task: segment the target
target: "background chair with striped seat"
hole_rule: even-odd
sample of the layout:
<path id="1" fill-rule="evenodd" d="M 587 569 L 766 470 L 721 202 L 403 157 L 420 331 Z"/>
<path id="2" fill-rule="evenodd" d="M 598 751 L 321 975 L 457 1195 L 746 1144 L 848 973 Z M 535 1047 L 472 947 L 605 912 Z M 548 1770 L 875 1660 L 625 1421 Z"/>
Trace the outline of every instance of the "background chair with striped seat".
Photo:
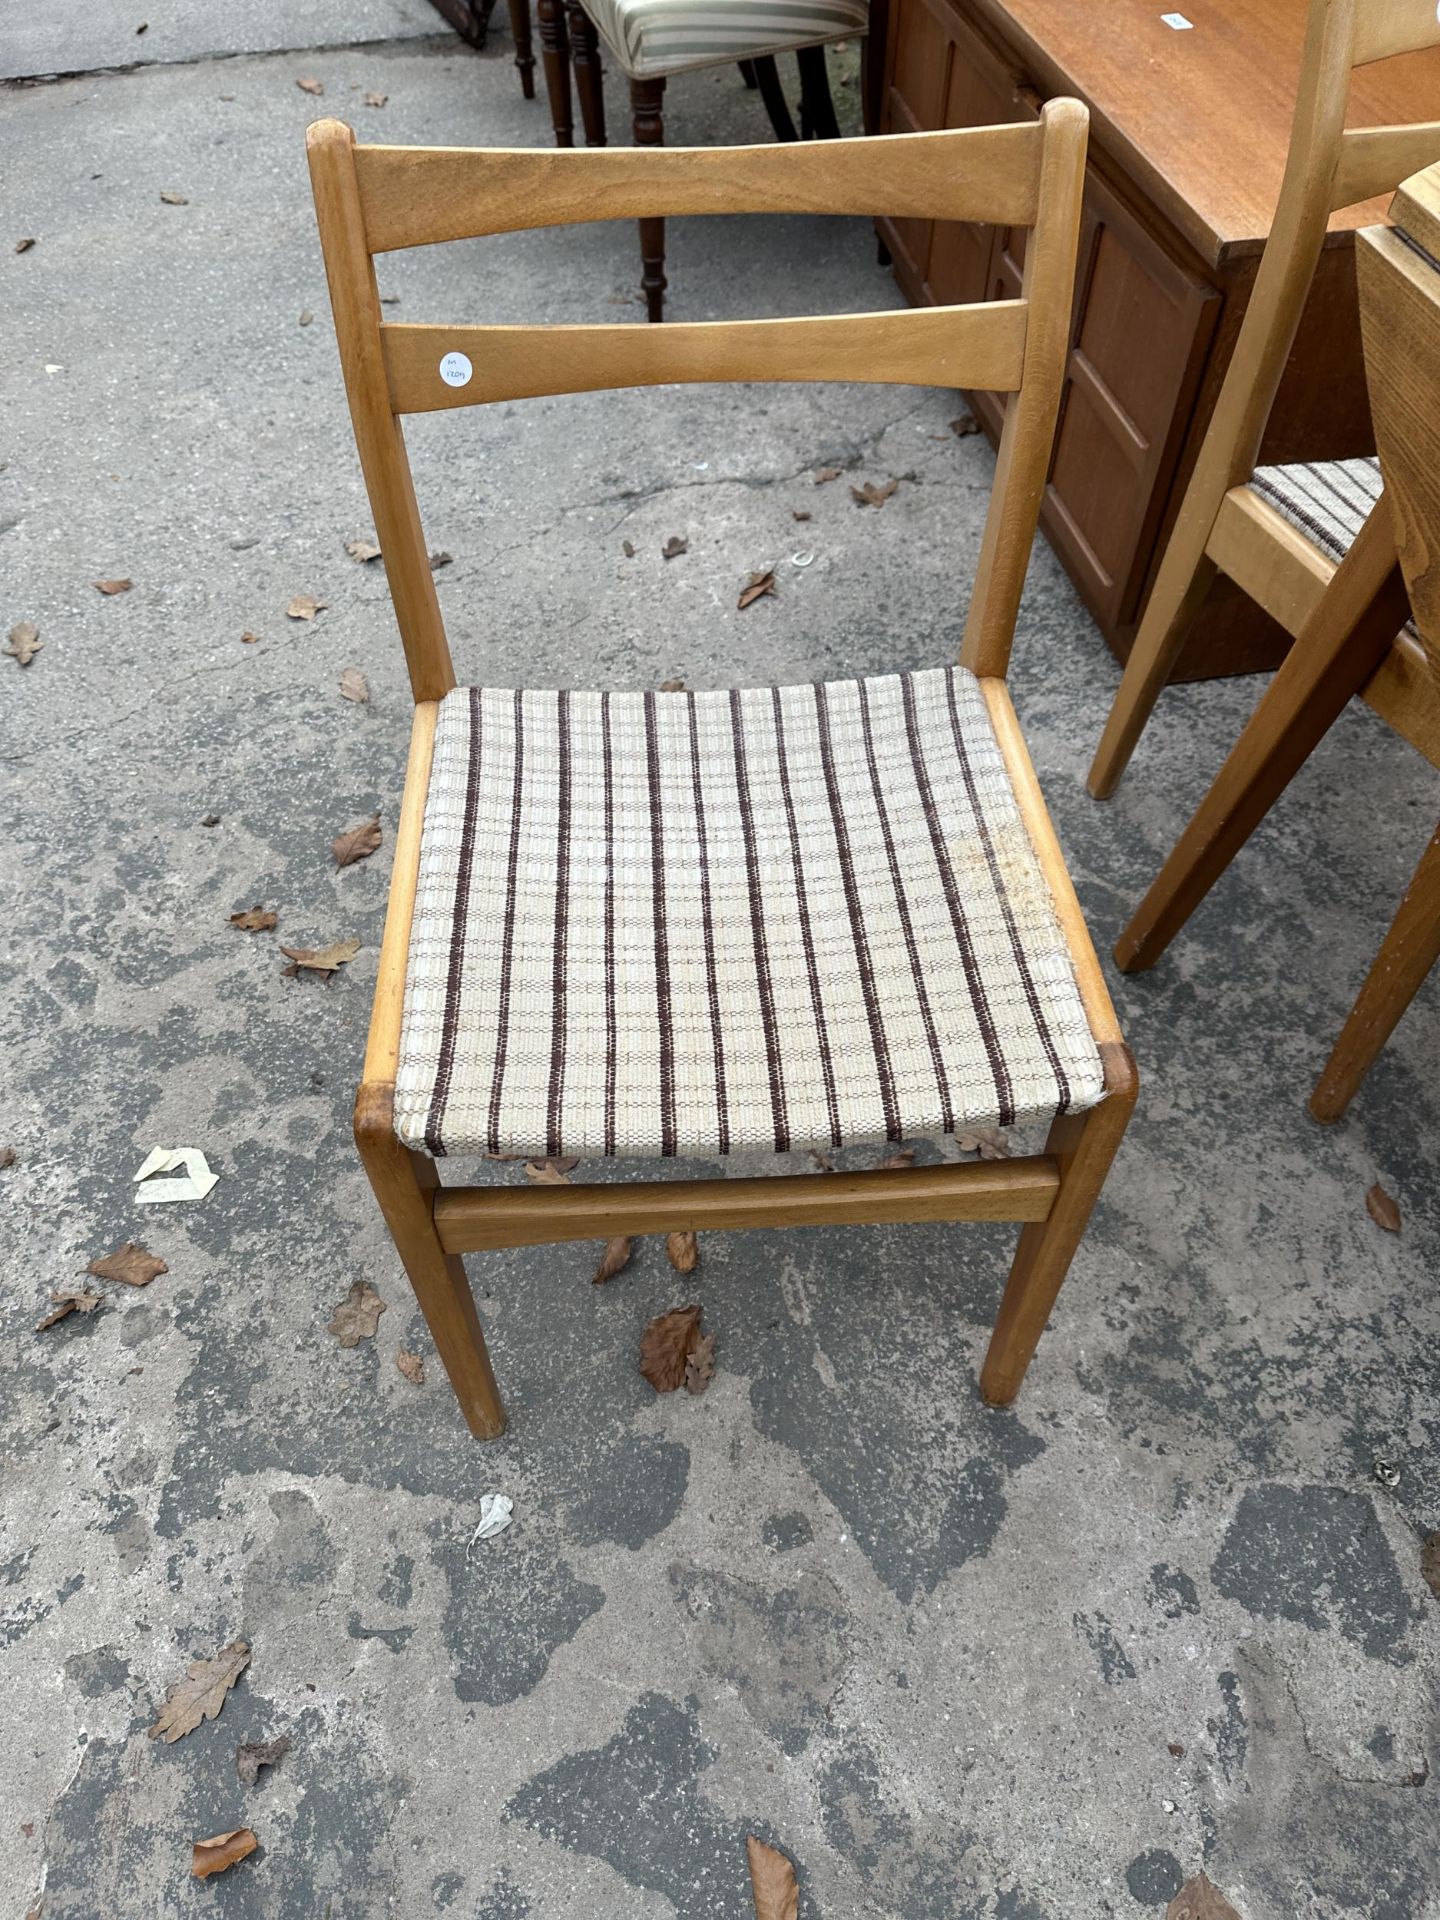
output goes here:
<path id="1" fill-rule="evenodd" d="M 1052 99 L 1037 123 L 869 141 L 707 151 L 494 153 L 362 147 L 334 120 L 308 131 L 313 187 L 352 419 L 417 704 L 355 1134 L 367 1172 L 472 1431 L 498 1434 L 505 1421 L 461 1256 L 483 1248 L 748 1225 L 980 1219 L 1024 1222 L 980 1380 L 989 1401 L 1015 1395 L 1128 1121 L 1137 1082 L 1011 707 L 1004 677 L 1048 463 L 1069 324 L 1086 136 L 1084 107 Z M 959 666 L 829 684 L 712 692 L 534 691 L 456 685 L 403 446 L 402 416 L 535 395 L 675 381 L 853 380 L 987 388 L 1011 395 Z M 1021 296 L 981 306 L 655 328 L 420 326 L 383 320 L 371 253 L 571 220 L 779 211 L 979 220 L 1030 229 Z M 1022 1158 L 808 1175 L 527 1187 L 441 1186 L 435 1162 L 449 1154 L 708 1156 L 938 1136 L 1029 1116 L 1049 1122 L 1044 1152 Z"/>
<path id="2" fill-rule="evenodd" d="M 1260 445 L 1333 212 L 1394 190 L 1404 177 L 1440 156 L 1440 121 L 1411 126 L 1345 128 L 1350 76 L 1355 67 L 1440 43 L 1435 0 L 1311 0 L 1290 148 L 1275 216 L 1233 354 L 1090 771 L 1088 788 L 1097 799 L 1109 797 L 1122 776 L 1218 568 L 1296 636 L 1380 490 L 1374 459 L 1257 469 Z M 1418 642 L 1410 636 L 1412 674 L 1423 670 Z M 1365 697 L 1380 706 L 1384 687 Z"/>

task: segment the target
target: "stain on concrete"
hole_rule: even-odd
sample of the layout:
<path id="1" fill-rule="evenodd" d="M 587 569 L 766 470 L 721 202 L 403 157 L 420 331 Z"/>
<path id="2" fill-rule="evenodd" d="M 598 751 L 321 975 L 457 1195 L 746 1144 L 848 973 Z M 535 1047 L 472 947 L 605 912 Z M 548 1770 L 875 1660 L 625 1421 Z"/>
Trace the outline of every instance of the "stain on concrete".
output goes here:
<path id="1" fill-rule="evenodd" d="M 1137 1678 L 1136 1670 L 1119 1638 L 1111 1621 L 1102 1612 L 1091 1615 L 1074 1614 L 1072 1623 L 1098 1656 L 1101 1676 L 1107 1686 Z"/>
<path id="2" fill-rule="evenodd" d="M 1161 1563 L 1151 1567 L 1149 1600 L 1169 1619 L 1178 1619 L 1187 1614 L 1198 1614 L 1200 1607 L 1198 1593 L 1193 1579 L 1183 1571 Z"/>
<path id="3" fill-rule="evenodd" d="M 557 1552 L 555 1538 L 515 1524 L 503 1535 L 468 1552 L 468 1536 L 446 1535 L 437 1541 L 432 1555 L 447 1577 L 449 1590 L 440 1631 L 451 1658 L 453 1685 L 460 1700 L 499 1705 L 517 1700 L 532 1690 L 544 1676 L 556 1647 L 572 1639 L 584 1623 L 604 1605 L 604 1590 L 577 1578 L 569 1561 Z"/>
<path id="4" fill-rule="evenodd" d="M 1260 1617 L 1290 1620 L 1313 1630 L 1334 1629 L 1372 1656 L 1403 1665 L 1415 1658 L 1409 1635 L 1420 1613 L 1408 1597 L 1396 1561 L 1367 1494 L 1346 1488 L 1268 1483 L 1245 1490 L 1210 1573 L 1216 1589 Z"/>
<path id="5" fill-rule="evenodd" d="M 131 1675 L 128 1663 L 116 1648 L 108 1646 L 70 1656 L 63 1665 L 66 1676 L 86 1699 L 96 1699 L 129 1686 Z"/>
<path id="6" fill-rule="evenodd" d="M 1173 1899 L 1184 1883 L 1184 1872 L 1174 1854 L 1166 1849 L 1151 1849 L 1135 1857 L 1127 1866 L 1125 1872 L 1126 1884 L 1133 1900 L 1143 1907 L 1154 1908 Z"/>
<path id="7" fill-rule="evenodd" d="M 751 1899 L 743 1844 L 748 1825 L 717 1814 L 705 1791 L 705 1776 L 719 1755 L 700 1735 L 697 1704 L 692 1698 L 681 1705 L 652 1692 L 630 1709 L 619 1732 L 600 1748 L 570 1755 L 526 1783 L 510 1802 L 510 1813 L 561 1846 L 606 1860 L 630 1885 L 656 1890 L 672 1903 L 676 1920 L 716 1920 L 716 1915 L 743 1915 Z"/>
<path id="8" fill-rule="evenodd" d="M 899 1792 L 885 1782 L 880 1755 L 859 1733 L 842 1735 L 819 1780 L 821 1820 L 828 1841 L 854 1867 L 868 1896 L 882 1911 L 902 1914 L 905 1920 L 955 1920 L 959 1862 L 974 1838 L 957 1819 L 915 1818 L 904 1810 Z"/>
<path id="9" fill-rule="evenodd" d="M 809 1543 L 814 1539 L 814 1530 L 810 1518 L 804 1513 L 796 1510 L 781 1514 L 768 1516 L 762 1525 L 762 1541 L 774 1553 L 787 1553 Z"/>
<path id="10" fill-rule="evenodd" d="M 668 1571 L 671 1588 L 685 1615 L 696 1656 L 708 1671 L 735 1689 L 754 1722 L 790 1756 L 803 1752 L 839 1690 L 849 1665 L 844 1597 L 829 1576 L 812 1573 L 773 1594 L 757 1583 L 675 1562 Z"/>
<path id="11" fill-rule="evenodd" d="M 283 1489 L 270 1494 L 269 1505 L 275 1524 L 269 1539 L 250 1559 L 245 1576 L 245 1613 L 247 1628 L 252 1635 L 278 1623 L 310 1613 L 333 1589 L 338 1556 L 326 1524 L 310 1494 L 298 1489 Z"/>
<path id="12" fill-rule="evenodd" d="M 1248 1731 L 1239 1675 L 1232 1669 L 1218 1674 L 1217 1683 L 1222 1702 L 1221 1712 L 1208 1718 L 1207 1727 L 1218 1765 L 1226 1782 L 1231 1783 L 1244 1775 L 1248 1753 Z"/>

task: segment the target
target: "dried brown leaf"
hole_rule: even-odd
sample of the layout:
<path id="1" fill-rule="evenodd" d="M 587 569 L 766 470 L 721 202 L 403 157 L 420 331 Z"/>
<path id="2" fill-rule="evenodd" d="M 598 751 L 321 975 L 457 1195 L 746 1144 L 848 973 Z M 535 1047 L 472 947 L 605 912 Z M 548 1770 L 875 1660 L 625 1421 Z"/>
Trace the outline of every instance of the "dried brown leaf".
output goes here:
<path id="1" fill-rule="evenodd" d="M 833 1160 L 824 1151 L 816 1149 L 810 1151 L 810 1157 L 818 1170 L 827 1173 L 832 1173 L 836 1171 Z"/>
<path id="2" fill-rule="evenodd" d="M 698 1243 L 696 1235 L 692 1230 L 668 1233 L 666 1240 L 666 1253 L 672 1267 L 681 1274 L 688 1274 L 694 1270 L 698 1262 Z"/>
<path id="3" fill-rule="evenodd" d="M 796 509 L 792 509 L 792 518 L 798 522 L 807 522 L 812 520 L 813 516 L 810 510 Z"/>
<path id="4" fill-rule="evenodd" d="M 1202 1872 L 1185 1883 L 1166 1909 L 1165 1920 L 1243 1920 L 1236 1909 Z"/>
<path id="5" fill-rule="evenodd" d="M 369 703 L 370 691 L 367 679 L 361 670 L 351 665 L 342 670 L 338 684 L 341 697 L 351 702 L 359 704 Z"/>
<path id="6" fill-rule="evenodd" d="M 1186 1749 L 1183 1744 L 1176 1742 L 1171 1742 L 1167 1744 L 1167 1750 L 1176 1760 L 1185 1758 Z"/>
<path id="7" fill-rule="evenodd" d="M 636 551 L 633 542 L 627 538 L 622 541 L 622 552 L 626 558 L 634 558 Z"/>
<path id="8" fill-rule="evenodd" d="M 243 631 L 241 637 L 241 644 L 257 644 L 261 636 L 250 630 Z"/>
<path id="9" fill-rule="evenodd" d="M 228 916 L 230 924 L 243 931 L 253 932 L 273 930 L 277 924 L 277 916 L 275 912 L 264 908 L 260 903 L 256 903 L 251 909 Z"/>
<path id="10" fill-rule="evenodd" d="M 396 1355 L 396 1364 L 398 1369 L 406 1379 L 415 1385 L 422 1386 L 425 1381 L 424 1361 L 420 1355 L 401 1349 Z"/>
<path id="11" fill-rule="evenodd" d="M 368 107 L 378 109 L 384 107 L 388 101 L 388 95 L 381 92 L 371 91 L 365 93 L 363 97 L 363 104 Z"/>
<path id="12" fill-rule="evenodd" d="M 378 544 L 360 539 L 354 539 L 345 542 L 345 551 L 353 559 L 361 563 L 371 562 L 381 557 L 382 549 Z"/>
<path id="13" fill-rule="evenodd" d="M 8 1146 L 0 1146 L 0 1169 L 5 1169 L 14 1165 L 16 1160 L 16 1154 L 13 1147 Z"/>
<path id="14" fill-rule="evenodd" d="M 86 1270 L 89 1275 L 138 1288 L 146 1286 L 155 1278 L 169 1272 L 167 1263 L 136 1243 L 127 1241 L 110 1254 L 92 1261 Z"/>
<path id="15" fill-rule="evenodd" d="M 45 644 L 40 638 L 38 629 L 33 623 L 21 622 L 10 628 L 3 651 L 16 659 L 20 667 L 28 666 L 35 655 Z"/>
<path id="16" fill-rule="evenodd" d="M 658 1393 L 668 1393 L 677 1390 L 683 1382 L 689 1354 L 699 1338 L 700 1305 L 693 1305 L 672 1310 L 653 1319 L 645 1329 L 640 1347 L 640 1372 Z"/>
<path id="17" fill-rule="evenodd" d="M 252 1788 L 256 1783 L 261 1767 L 275 1767 L 290 1749 L 291 1741 L 287 1736 L 281 1736 L 272 1741 L 263 1743 L 242 1743 L 236 1749 L 236 1772 L 242 1784 Z"/>
<path id="18" fill-rule="evenodd" d="M 897 489 L 898 481 L 892 478 L 880 486 L 868 481 L 857 487 L 852 485 L 850 489 L 852 498 L 857 505 L 880 508 Z"/>
<path id="19" fill-rule="evenodd" d="M 1420 1564 L 1422 1575 L 1436 1597 L 1440 1600 L 1440 1531 L 1429 1535 L 1422 1545 Z"/>
<path id="20" fill-rule="evenodd" d="M 961 1152 L 977 1152 L 982 1159 L 993 1160 L 1011 1157 L 1012 1150 L 1006 1135 L 992 1128 L 978 1128 L 955 1135 L 956 1145 Z"/>
<path id="21" fill-rule="evenodd" d="M 675 535 L 668 538 L 661 550 L 663 559 L 669 560 L 684 554 L 688 551 L 688 537 Z"/>
<path id="22" fill-rule="evenodd" d="M 123 594 L 131 590 L 134 582 L 129 578 L 115 578 L 117 579 L 97 580 L 92 583 L 96 590 L 107 597 L 111 597 Z"/>
<path id="23" fill-rule="evenodd" d="M 1367 1193 L 1365 1199 L 1367 1211 L 1376 1224 L 1388 1232 L 1399 1234 L 1401 1227 L 1401 1215 L 1397 1203 L 1384 1187 L 1377 1182 Z"/>
<path id="24" fill-rule="evenodd" d="M 816 470 L 813 476 L 815 485 L 822 485 L 833 481 L 842 476 L 843 468 L 832 466 Z"/>
<path id="25" fill-rule="evenodd" d="M 313 76 L 305 76 L 296 79 L 296 85 L 299 90 L 313 97 L 323 97 L 325 89 L 323 83 L 317 78 Z"/>
<path id="26" fill-rule="evenodd" d="M 592 1279 L 593 1285 L 602 1285 L 614 1277 L 630 1262 L 633 1249 L 631 1237 L 620 1235 L 608 1239 Z"/>
<path id="27" fill-rule="evenodd" d="M 964 414 L 952 420 L 949 424 L 951 431 L 958 437 L 967 437 L 980 433 L 982 429 L 980 421 L 970 414 Z"/>
<path id="28" fill-rule="evenodd" d="M 577 1157 L 530 1158 L 525 1161 L 524 1170 L 527 1178 L 534 1184 L 570 1184 L 568 1176 L 578 1163 Z"/>
<path id="29" fill-rule="evenodd" d="M 351 1286 L 345 1300 L 337 1305 L 326 1329 L 336 1336 L 340 1346 L 347 1349 L 356 1347 L 361 1339 L 373 1337 L 377 1330 L 380 1315 L 387 1310 L 386 1304 L 368 1282 L 358 1279 Z"/>
<path id="30" fill-rule="evenodd" d="M 15 254 L 22 254 L 33 248 L 36 244 L 36 239 L 32 237 L 23 237 L 15 242 L 14 249 Z"/>
<path id="31" fill-rule="evenodd" d="M 332 855 L 337 866 L 343 868 L 373 854 L 381 844 L 380 816 L 377 814 L 359 825 L 339 835 L 332 844 Z"/>
<path id="32" fill-rule="evenodd" d="M 205 1879 L 216 1873 L 224 1871 L 255 1851 L 259 1843 L 253 1831 L 244 1827 L 194 1842 L 192 1853 L 192 1875 L 199 1879 Z"/>
<path id="33" fill-rule="evenodd" d="M 287 604 L 286 613 L 288 618 L 298 621 L 312 621 L 320 611 L 326 609 L 329 603 L 309 595 L 297 595 Z"/>
<path id="34" fill-rule="evenodd" d="M 743 610 L 765 595 L 776 595 L 776 583 L 773 569 L 768 571 L 751 573 L 745 586 L 740 593 L 737 604 L 739 609 Z"/>
<path id="35" fill-rule="evenodd" d="M 172 1686 L 149 1732 L 150 1739 L 163 1738 L 167 1744 L 173 1743 L 218 1714 L 227 1695 L 250 1661 L 250 1647 L 244 1640 L 237 1640 L 224 1647 L 213 1659 L 191 1662 L 183 1678 Z"/>
<path id="36" fill-rule="evenodd" d="M 683 679 L 671 678 L 661 683 L 659 691 L 666 693 L 677 693 L 686 691 L 686 684 Z"/>
<path id="37" fill-rule="evenodd" d="M 212 828 L 220 824 L 221 816 L 212 813 L 202 817 L 200 823 L 203 828 Z"/>
<path id="38" fill-rule="evenodd" d="M 103 1302 L 103 1295 L 78 1289 L 51 1291 L 52 1310 L 37 1323 L 35 1331 L 44 1331 L 63 1320 L 76 1311 L 85 1314 L 93 1313 Z"/>
<path id="39" fill-rule="evenodd" d="M 887 1170 L 907 1168 L 913 1166 L 917 1149 L 910 1147 L 904 1147 L 892 1153 L 879 1163 L 880 1170 Z"/>
<path id="40" fill-rule="evenodd" d="M 797 1920 L 799 1893 L 794 1865 L 783 1853 L 750 1834 L 746 1843 L 756 1920 Z"/>
<path id="41" fill-rule="evenodd" d="M 438 570 L 453 563 L 453 555 L 445 550 L 438 550 L 429 552 L 428 558 L 432 571 Z"/>
<path id="42" fill-rule="evenodd" d="M 162 190 L 159 195 L 160 201 L 164 204 L 174 206 L 185 206 L 189 204 L 187 197 L 174 190 Z"/>
<path id="43" fill-rule="evenodd" d="M 702 1336 L 697 1340 L 687 1356 L 683 1384 L 687 1393 L 696 1396 L 704 1394 L 713 1375 L 716 1336 L 712 1333 Z"/>
<path id="44" fill-rule="evenodd" d="M 327 975 L 332 974 L 338 967 L 351 961 L 360 950 L 361 942 L 353 938 L 335 942 L 323 949 L 296 949 L 281 945 L 280 950 L 293 964 L 281 970 L 284 977 L 296 977 L 304 969 Z"/>

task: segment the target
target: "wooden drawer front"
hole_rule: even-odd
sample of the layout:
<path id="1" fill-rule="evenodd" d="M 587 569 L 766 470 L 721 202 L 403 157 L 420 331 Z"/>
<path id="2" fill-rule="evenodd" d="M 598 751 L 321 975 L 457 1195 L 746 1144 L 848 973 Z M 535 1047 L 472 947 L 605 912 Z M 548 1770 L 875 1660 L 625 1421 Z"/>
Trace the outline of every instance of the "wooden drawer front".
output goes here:
<path id="1" fill-rule="evenodd" d="M 1218 295 L 1166 253 L 1092 168 L 1087 180 L 1072 340 L 1046 503 L 1045 522 L 1064 542 L 1078 583 L 1102 620 L 1123 623 L 1135 613 L 1158 523 L 1192 407 L 1220 303 Z"/>

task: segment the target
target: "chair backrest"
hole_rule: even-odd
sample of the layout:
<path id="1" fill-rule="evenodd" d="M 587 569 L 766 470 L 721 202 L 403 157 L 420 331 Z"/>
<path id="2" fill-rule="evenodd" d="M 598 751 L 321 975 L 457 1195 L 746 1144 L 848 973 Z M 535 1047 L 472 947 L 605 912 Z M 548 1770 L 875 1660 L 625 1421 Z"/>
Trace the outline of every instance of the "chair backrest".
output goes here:
<path id="1" fill-rule="evenodd" d="M 1352 70 L 1376 61 L 1440 44 L 1435 0 L 1311 0 L 1287 164 L 1265 250 L 1196 471 L 1195 482 L 1219 495 L 1249 479 L 1312 281 L 1331 213 L 1395 188 L 1408 173 L 1440 157 L 1440 120 L 1410 125 L 1346 129 L 1345 120 Z"/>
<path id="2" fill-rule="evenodd" d="M 1399 558 L 1409 594 L 1413 618 L 1434 676 L 1440 681 L 1440 420 L 1435 399 L 1440 389 L 1440 168 L 1438 164 L 1402 184 L 1389 210 L 1395 227 L 1366 229 L 1357 236 L 1357 272 L 1367 377 L 1379 459 Z"/>
<path id="3" fill-rule="evenodd" d="M 402 415 L 519 397 L 671 382 L 802 380 L 918 383 L 1009 392 L 1007 413 L 961 658 L 977 673 L 1004 674 L 1046 476 L 1068 337 L 1088 119 L 1080 102 L 1048 102 L 1038 123 L 894 137 L 752 148 L 552 151 L 417 149 L 357 146 L 350 128 L 331 119 L 310 126 L 307 142 L 316 209 L 353 425 L 416 701 L 439 699 L 455 682 L 405 451 Z M 1032 229 L 1020 298 L 981 305 L 726 323 L 571 326 L 400 325 L 382 320 L 372 256 L 386 251 L 554 224 L 675 214 L 756 212 L 872 214 L 986 222 Z"/>

